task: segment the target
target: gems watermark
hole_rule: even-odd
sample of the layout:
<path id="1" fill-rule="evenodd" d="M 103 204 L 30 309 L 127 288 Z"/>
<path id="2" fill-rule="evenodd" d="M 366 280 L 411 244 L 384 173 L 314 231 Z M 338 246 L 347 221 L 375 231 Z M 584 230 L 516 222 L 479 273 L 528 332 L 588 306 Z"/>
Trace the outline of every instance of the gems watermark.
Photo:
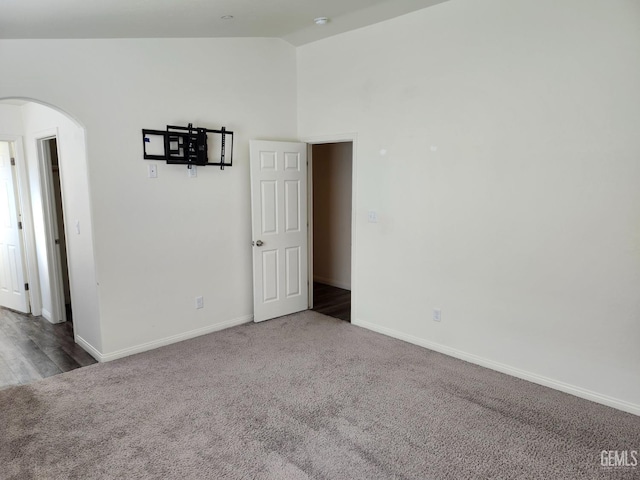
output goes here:
<path id="1" fill-rule="evenodd" d="M 630 468 L 635 469 L 638 465 L 638 450 L 602 450 L 600 453 L 600 465 L 605 468 L 613 468 L 617 469 L 622 468 Z"/>

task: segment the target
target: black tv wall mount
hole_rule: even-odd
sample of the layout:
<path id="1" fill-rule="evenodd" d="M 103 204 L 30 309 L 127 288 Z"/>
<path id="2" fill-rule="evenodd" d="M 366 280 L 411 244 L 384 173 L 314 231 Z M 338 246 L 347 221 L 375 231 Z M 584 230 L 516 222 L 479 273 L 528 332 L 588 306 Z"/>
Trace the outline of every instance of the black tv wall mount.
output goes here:
<path id="1" fill-rule="evenodd" d="M 233 160 L 233 132 L 223 127 L 219 130 L 194 127 L 190 122 L 187 127 L 168 125 L 165 130 L 142 129 L 144 159 L 166 161 L 167 164 L 182 164 L 190 168 L 194 165 L 201 166 L 211 165 L 220 166 L 221 170 L 228 166 L 232 166 Z M 209 154 L 210 148 L 212 152 L 219 151 L 219 157 L 213 161 L 209 161 Z"/>

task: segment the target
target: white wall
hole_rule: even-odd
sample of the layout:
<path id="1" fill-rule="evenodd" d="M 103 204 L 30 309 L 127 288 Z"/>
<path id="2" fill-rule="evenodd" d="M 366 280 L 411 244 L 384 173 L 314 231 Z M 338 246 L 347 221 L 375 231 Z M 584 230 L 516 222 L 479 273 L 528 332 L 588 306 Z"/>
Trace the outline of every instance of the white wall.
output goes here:
<path id="1" fill-rule="evenodd" d="M 0 103 L 0 135 L 22 136 L 24 132 L 22 122 L 21 107 L 16 105 L 9 105 Z"/>
<path id="2" fill-rule="evenodd" d="M 249 138 L 294 139 L 296 134 L 295 49 L 276 39 L 139 39 L 135 40 L 34 40 L 0 41 L 0 62 L 14 67 L 11 73 L 0 78 L 0 97 L 30 97 L 56 106 L 79 120 L 86 130 L 102 343 L 97 352 L 104 360 L 252 318 L 252 308 L 248 142 Z M 142 128 L 163 129 L 168 124 L 185 125 L 189 122 L 209 128 L 224 126 L 236 132 L 234 166 L 221 171 L 215 167 L 198 168 L 198 178 L 188 178 L 186 167 L 158 163 L 158 179 L 147 179 L 148 161 L 142 160 Z M 206 308 L 196 311 L 194 298 L 202 294 Z"/>
<path id="3" fill-rule="evenodd" d="M 351 250 L 352 202 L 352 142 L 313 145 L 313 237 L 313 270 L 314 280 L 326 284 L 350 290 L 351 286 Z"/>
<path id="4" fill-rule="evenodd" d="M 349 132 L 357 132 L 355 261 L 356 323 L 640 414 L 640 187 L 640 88 L 640 3 L 627 1 L 565 0 L 454 0 L 389 21 L 298 48 L 298 95 L 299 135 L 303 138 Z M 367 210 L 378 210 L 379 224 L 367 223 Z M 442 323 L 431 321 L 433 308 L 442 308 Z"/>

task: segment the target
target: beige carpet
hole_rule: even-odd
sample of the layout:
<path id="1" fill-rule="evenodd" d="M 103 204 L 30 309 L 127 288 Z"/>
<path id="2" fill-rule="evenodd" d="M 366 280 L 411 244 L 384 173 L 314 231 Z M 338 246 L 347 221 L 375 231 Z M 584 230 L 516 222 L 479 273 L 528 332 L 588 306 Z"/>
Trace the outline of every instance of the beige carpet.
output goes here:
<path id="1" fill-rule="evenodd" d="M 7 479 L 398 479 L 639 479 L 640 467 L 605 468 L 600 465 L 602 450 L 640 450 L 640 418 L 407 344 L 311 311 L 259 324 L 249 324 L 105 364 L 94 365 L 33 383 L 0 391 L 0 478 Z"/>

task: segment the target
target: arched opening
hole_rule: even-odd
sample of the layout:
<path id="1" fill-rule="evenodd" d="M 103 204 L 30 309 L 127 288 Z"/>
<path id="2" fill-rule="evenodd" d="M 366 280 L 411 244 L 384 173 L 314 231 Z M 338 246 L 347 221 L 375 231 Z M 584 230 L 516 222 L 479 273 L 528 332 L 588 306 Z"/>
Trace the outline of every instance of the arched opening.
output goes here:
<path id="1" fill-rule="evenodd" d="M 44 102 L 26 98 L 0 99 L 0 156 L 3 148 L 14 170 L 4 178 L 13 181 L 15 204 L 4 211 L 15 215 L 19 244 L 11 246 L 13 255 L 10 262 L 0 262 L 0 289 L 22 293 L 26 299 L 21 308 L 6 304 L 0 293 L 0 305 L 35 315 L 41 315 L 51 323 L 73 322 L 73 340 L 95 356 L 101 345 L 100 328 L 97 303 L 97 296 L 85 133 L 83 126 L 69 114 Z"/>

